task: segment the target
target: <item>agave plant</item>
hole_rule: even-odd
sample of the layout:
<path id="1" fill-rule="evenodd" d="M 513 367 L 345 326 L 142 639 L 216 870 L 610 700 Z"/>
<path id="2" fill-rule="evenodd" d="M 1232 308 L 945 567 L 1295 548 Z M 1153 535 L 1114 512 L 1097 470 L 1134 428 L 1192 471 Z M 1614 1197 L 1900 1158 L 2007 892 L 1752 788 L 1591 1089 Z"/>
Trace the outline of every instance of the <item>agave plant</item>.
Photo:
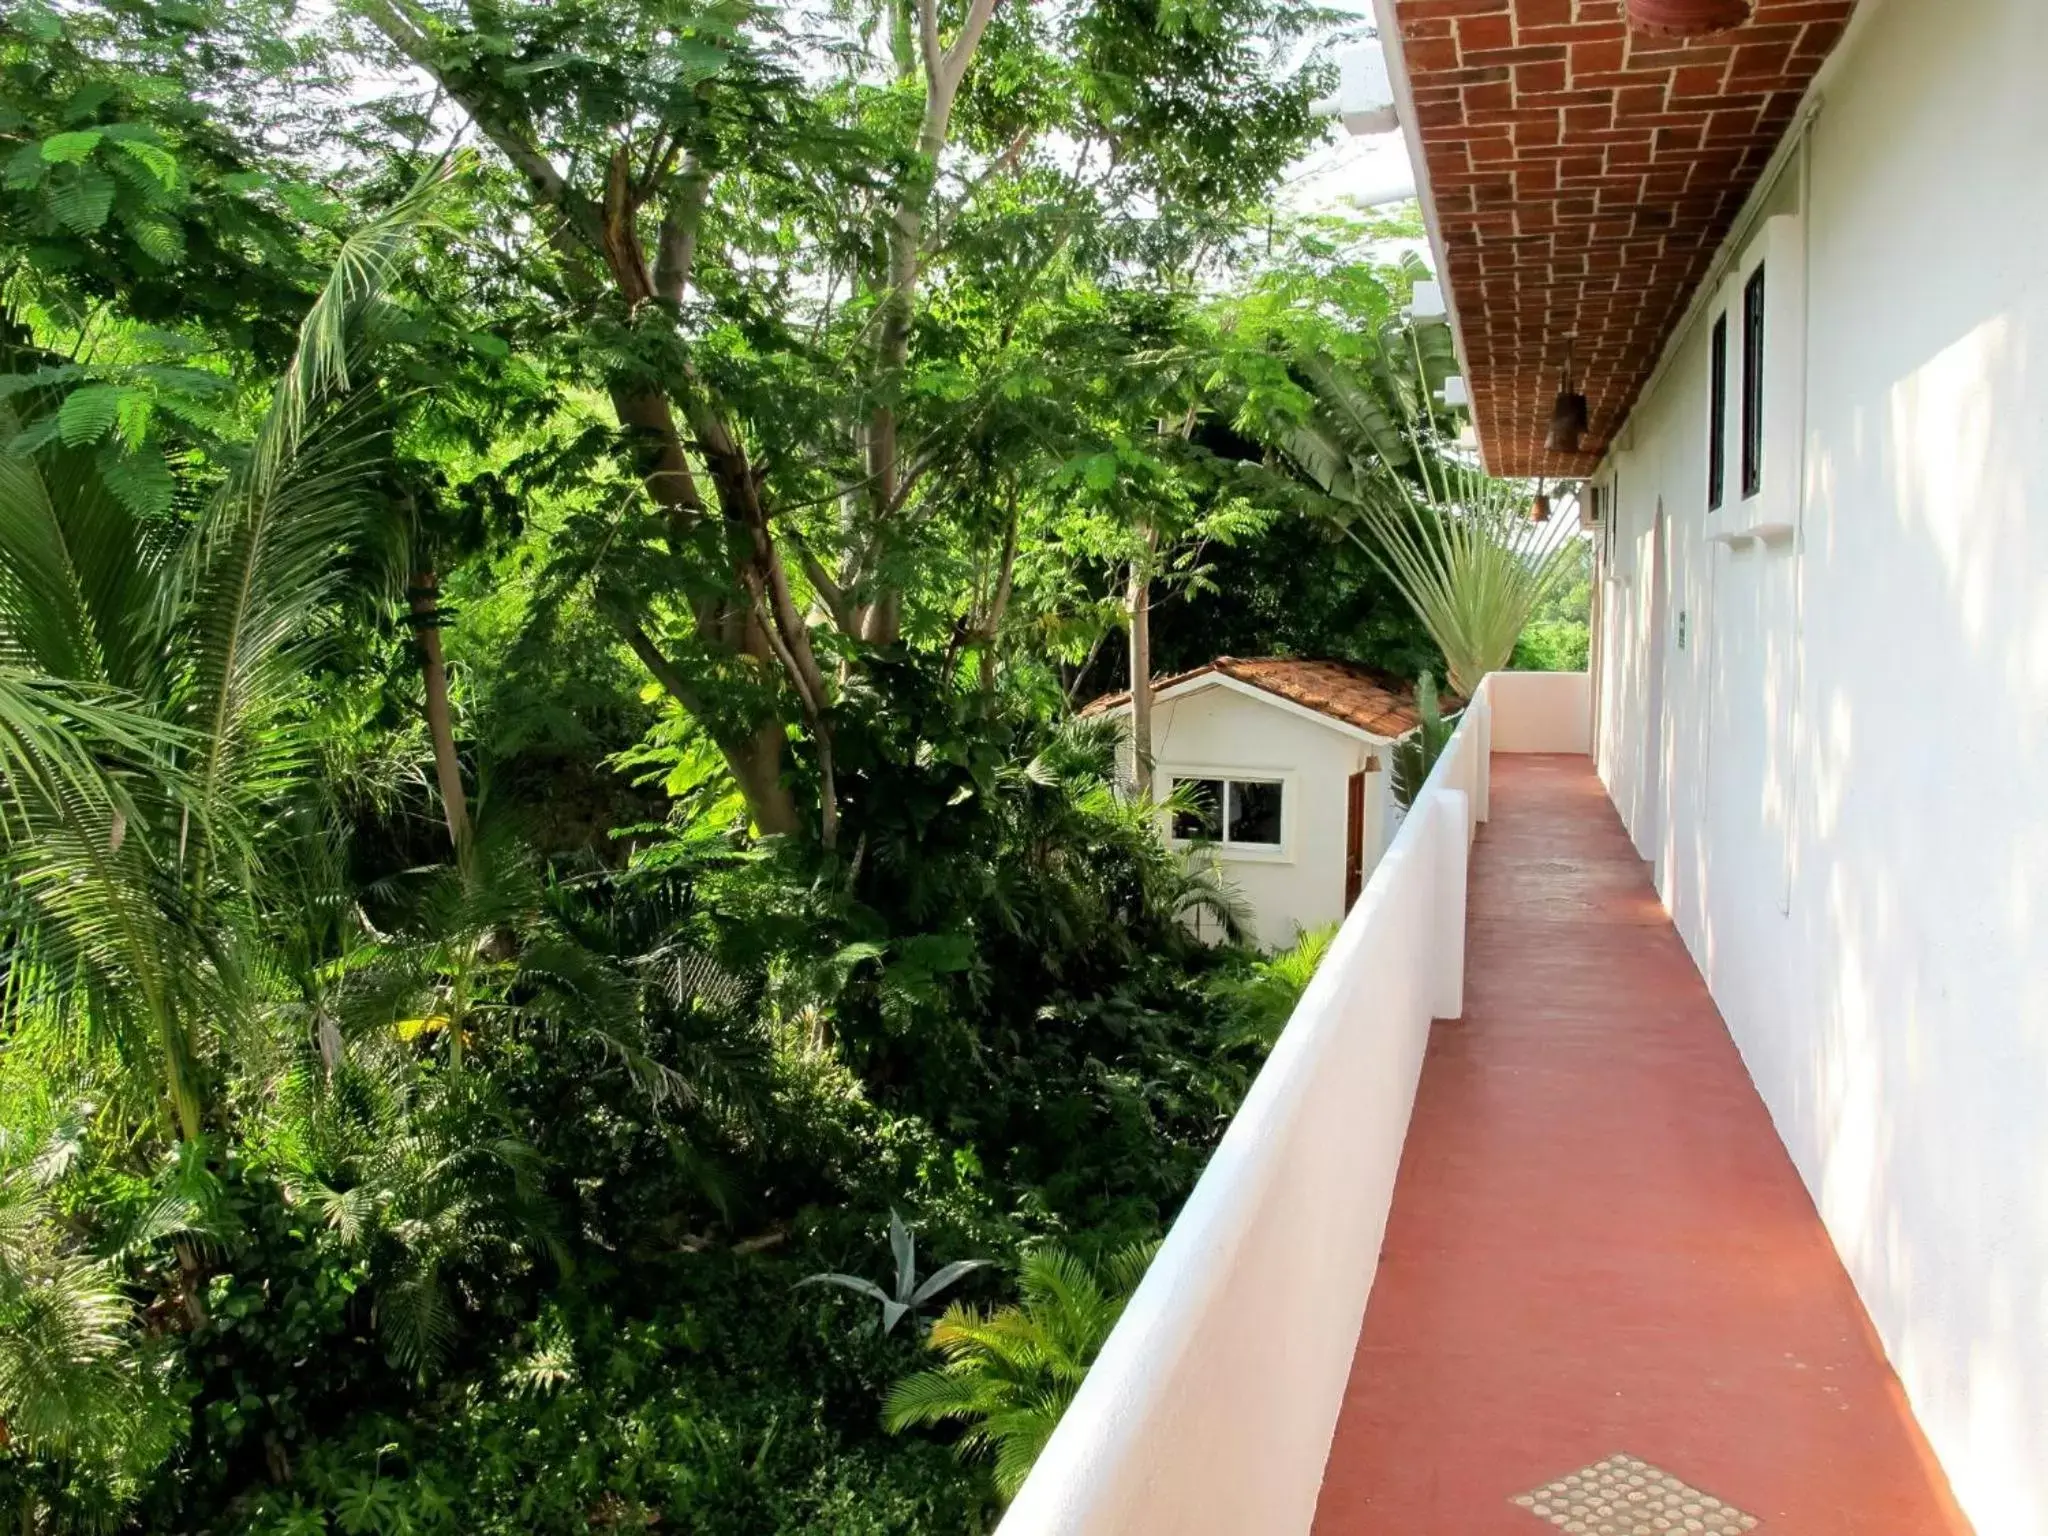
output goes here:
<path id="1" fill-rule="evenodd" d="M 931 1301 L 975 1269 L 984 1267 L 987 1261 L 974 1259 L 950 1262 L 920 1283 L 917 1274 L 914 1237 L 897 1212 L 891 1209 L 889 1239 L 896 1266 L 894 1294 L 864 1277 L 838 1272 L 817 1273 L 797 1282 L 797 1288 L 820 1285 L 836 1286 L 880 1303 L 880 1332 L 888 1335 L 903 1318 Z"/>
<path id="2" fill-rule="evenodd" d="M 1020 1274 L 1020 1302 L 985 1314 L 955 1304 L 932 1328 L 928 1344 L 945 1359 L 941 1366 L 899 1381 L 885 1403 L 884 1420 L 891 1432 L 957 1421 L 967 1427 L 956 1448 L 963 1459 L 993 1456 L 996 1486 L 1006 1502 L 1018 1492 L 1157 1252 L 1157 1242 L 1131 1245 L 1109 1256 L 1099 1271 L 1056 1245 L 1037 1248 L 1024 1259 Z"/>

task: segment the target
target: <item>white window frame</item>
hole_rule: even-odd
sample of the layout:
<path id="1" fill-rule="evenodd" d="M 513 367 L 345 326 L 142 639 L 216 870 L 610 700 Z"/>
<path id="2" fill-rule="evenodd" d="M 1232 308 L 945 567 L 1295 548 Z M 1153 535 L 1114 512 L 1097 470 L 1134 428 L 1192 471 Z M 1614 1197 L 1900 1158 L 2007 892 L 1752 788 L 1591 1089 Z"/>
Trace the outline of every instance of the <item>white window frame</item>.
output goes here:
<path id="1" fill-rule="evenodd" d="M 1218 780 L 1245 783 L 1278 783 L 1282 792 L 1280 844 L 1230 842 L 1222 835 L 1215 839 L 1183 839 L 1173 834 L 1171 813 L 1167 817 L 1168 839 L 1172 846 L 1181 850 L 1206 849 L 1232 861 L 1290 864 L 1295 862 L 1294 842 L 1298 820 L 1298 773 L 1293 770 L 1238 766 L 1160 765 L 1157 772 L 1165 777 L 1168 796 L 1185 780 Z M 1219 834 L 1227 833 L 1227 827 L 1219 827 Z"/>
<path id="2" fill-rule="evenodd" d="M 1725 314 L 1729 332 L 1728 389 L 1724 445 L 1726 481 L 1722 515 L 1709 520 L 1710 538 L 1737 547 L 1756 541 L 1777 545 L 1794 537 L 1803 490 L 1801 442 L 1805 432 L 1806 306 L 1802 219 L 1797 213 L 1778 213 L 1764 219 L 1726 274 L 1707 317 L 1708 327 Z M 1760 484 L 1752 493 L 1744 481 L 1745 407 L 1751 384 L 1747 337 L 1746 294 L 1758 267 L 1766 267 L 1760 373 L 1762 404 L 1758 438 Z"/>
<path id="3" fill-rule="evenodd" d="M 1730 421 L 1740 415 L 1741 338 L 1737 315 L 1724 294 L 1718 297 L 1706 317 L 1703 331 L 1706 338 L 1706 390 L 1704 435 L 1707 445 L 1705 508 L 1710 518 L 1726 512 L 1740 502 L 1739 427 L 1731 434 Z M 1715 416 L 1714 344 L 1718 330 L 1723 347 L 1718 432 Z M 1720 496 L 1716 500 L 1713 481 L 1717 457 L 1721 473 Z"/>

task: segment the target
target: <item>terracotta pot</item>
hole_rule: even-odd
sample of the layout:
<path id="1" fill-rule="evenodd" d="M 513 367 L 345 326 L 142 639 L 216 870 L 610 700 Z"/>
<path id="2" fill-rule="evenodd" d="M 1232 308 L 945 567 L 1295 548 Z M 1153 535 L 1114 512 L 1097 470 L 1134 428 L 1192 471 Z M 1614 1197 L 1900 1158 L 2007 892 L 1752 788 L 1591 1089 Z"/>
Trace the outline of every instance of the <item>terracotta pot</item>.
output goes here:
<path id="1" fill-rule="evenodd" d="M 1751 15 L 1751 0 L 1627 0 L 1627 18 L 1631 27 L 1640 31 L 1663 36 L 1688 37 L 1724 31 L 1744 24 Z"/>

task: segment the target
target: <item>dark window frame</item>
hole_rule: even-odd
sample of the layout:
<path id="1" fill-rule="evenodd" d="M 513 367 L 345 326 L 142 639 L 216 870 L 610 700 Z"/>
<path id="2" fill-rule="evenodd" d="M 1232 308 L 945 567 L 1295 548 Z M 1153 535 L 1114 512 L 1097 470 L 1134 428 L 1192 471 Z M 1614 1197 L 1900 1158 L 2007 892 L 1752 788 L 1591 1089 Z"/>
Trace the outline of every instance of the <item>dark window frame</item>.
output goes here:
<path id="1" fill-rule="evenodd" d="M 1172 835 L 1174 840 L 1184 842 L 1220 842 L 1223 830 L 1224 805 L 1228 794 L 1228 780 L 1221 777 L 1190 775 L 1185 777 L 1176 775 L 1173 780 L 1173 792 L 1177 794 L 1183 786 L 1197 786 L 1197 798 L 1201 808 L 1197 811 L 1175 810 L 1172 817 Z M 1210 786 L 1214 788 L 1213 796 L 1204 794 L 1203 790 Z"/>
<path id="2" fill-rule="evenodd" d="M 1708 481 L 1708 511 L 1720 510 L 1725 501 L 1727 461 L 1728 316 L 1725 310 L 1713 323 L 1710 345 L 1710 382 Z"/>
<path id="3" fill-rule="evenodd" d="M 1759 495 L 1763 489 L 1766 293 L 1766 266 L 1760 263 L 1745 284 L 1743 304 L 1742 492 L 1745 499 Z"/>
<path id="4" fill-rule="evenodd" d="M 1173 818 L 1172 840 L 1183 843 L 1207 843 L 1218 847 L 1270 853 L 1285 852 L 1290 796 L 1289 782 L 1286 778 L 1197 771 L 1171 774 L 1173 790 L 1177 793 L 1182 785 L 1215 786 L 1218 791 L 1213 831 L 1190 835 L 1188 813 L 1176 812 Z M 1255 785 L 1275 791 L 1278 802 L 1274 817 L 1278 829 L 1272 842 L 1243 840 L 1232 835 L 1236 816 L 1238 787 Z"/>

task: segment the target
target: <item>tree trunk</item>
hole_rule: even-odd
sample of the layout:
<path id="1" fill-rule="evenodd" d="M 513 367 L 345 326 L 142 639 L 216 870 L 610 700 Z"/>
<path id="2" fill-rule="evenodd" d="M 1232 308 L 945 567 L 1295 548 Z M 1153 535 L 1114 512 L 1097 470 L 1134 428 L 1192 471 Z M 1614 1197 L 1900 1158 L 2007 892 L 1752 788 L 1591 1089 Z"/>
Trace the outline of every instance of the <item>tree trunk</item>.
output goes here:
<path id="1" fill-rule="evenodd" d="M 420 650 L 428 723 L 438 785 L 451 842 L 459 861 L 469 846 L 470 828 L 466 799 L 454 740 L 446 671 L 441 644 L 437 573 L 430 569 L 415 573 L 409 588 L 412 625 Z"/>
<path id="2" fill-rule="evenodd" d="M 1017 496 L 1012 490 L 1003 551 L 995 588 L 981 632 L 980 685 L 983 695 L 992 694 L 995 688 L 999 639 L 1004 619 L 1013 594 L 1020 520 Z"/>
<path id="3" fill-rule="evenodd" d="M 524 176 L 535 201 L 561 215 L 542 222 L 578 289 L 600 281 L 587 258 L 595 254 L 630 312 L 654 300 L 676 305 L 686 296 L 712 173 L 690 161 L 660 192 L 664 212 L 653 267 L 640 240 L 638 213 L 650 190 L 636 184 L 633 152 L 621 144 L 608 161 L 601 200 L 578 192 L 533 141 L 531 126 L 497 110 L 486 92 L 443 58 L 434 38 L 382 0 L 365 0 L 370 21 L 468 110 L 478 126 Z M 826 699 L 808 634 L 790 610 L 787 579 L 771 536 L 756 474 L 718 410 L 701 404 L 693 423 L 718 473 L 719 509 L 733 555 L 732 588 L 720 602 L 695 605 L 701 636 L 713 650 L 743 655 L 787 674 L 815 731 L 825 727 Z M 620 385 L 611 391 L 614 408 L 633 443 L 644 488 L 668 520 L 671 543 L 679 553 L 710 512 L 699 493 L 676 421 L 675 402 L 665 387 Z M 782 769 L 786 732 L 772 715 L 736 731 L 711 733 L 763 832 L 796 831 L 801 823 Z M 709 721 L 700 695 L 649 641 L 638 618 L 620 616 L 621 631 L 672 697 L 700 721 Z M 948 112 L 966 62 L 996 0 L 969 0 L 969 17 L 946 60 L 944 104 Z M 837 823 L 829 745 L 821 735 L 822 837 L 829 847 Z M 916 0 L 920 27 L 935 37 L 936 0 Z M 698 388 L 685 363 L 682 383 Z M 759 623 L 739 617 L 757 611 Z"/>
<path id="4" fill-rule="evenodd" d="M 886 254 L 885 285 L 881 298 L 876 361 L 885 393 L 869 417 L 866 435 L 870 500 L 878 529 L 895 514 L 900 485 L 898 422 L 892 396 L 906 370 L 922 268 L 924 221 L 950 131 L 951 118 L 960 87 L 999 0 L 970 0 L 952 46 L 940 47 L 938 0 L 915 0 L 915 17 L 926 82 L 926 100 L 913 160 L 883 230 Z M 869 644 L 889 645 L 901 638 L 902 594 L 884 589 L 865 615 L 863 637 Z M 899 70 L 908 62 L 904 36 L 910 16 L 905 8 L 893 34 Z"/>
<path id="5" fill-rule="evenodd" d="M 1133 781 L 1136 794 L 1142 799 L 1151 799 L 1154 793 L 1153 700 L 1150 613 L 1149 551 L 1152 537 L 1148 529 L 1145 540 L 1148 551 L 1132 561 L 1128 592 Z"/>
<path id="6" fill-rule="evenodd" d="M 746 736 L 734 736 L 712 731 L 712 738 L 731 770 L 757 830 L 766 836 L 796 833 L 803 824 L 794 797 L 783 778 L 784 727 L 771 717 L 758 723 Z M 614 621 L 630 648 L 676 703 L 701 722 L 712 718 L 699 695 L 679 669 L 636 621 L 614 614 Z"/>

